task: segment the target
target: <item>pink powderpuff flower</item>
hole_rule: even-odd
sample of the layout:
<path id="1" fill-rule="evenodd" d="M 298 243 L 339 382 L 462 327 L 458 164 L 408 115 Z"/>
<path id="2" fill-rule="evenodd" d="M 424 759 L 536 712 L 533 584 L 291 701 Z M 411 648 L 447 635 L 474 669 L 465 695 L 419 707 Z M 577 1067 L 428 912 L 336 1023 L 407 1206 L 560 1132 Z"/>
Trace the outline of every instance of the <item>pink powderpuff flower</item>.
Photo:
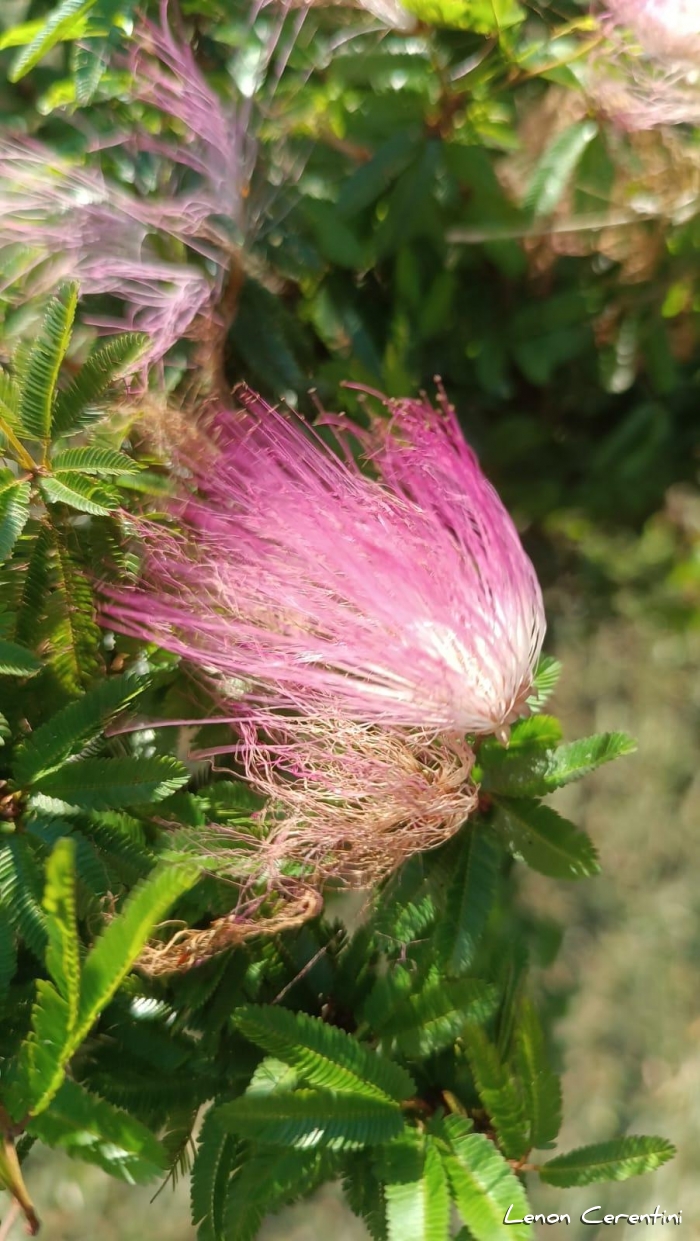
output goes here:
<path id="1" fill-rule="evenodd" d="M 363 474 L 350 453 L 357 428 L 342 419 L 327 419 L 345 452 L 341 458 L 297 418 L 275 411 L 248 389 L 241 389 L 239 413 L 222 410 L 212 419 L 208 441 L 188 443 L 182 451 L 200 491 L 182 506 L 183 533 L 170 535 L 160 526 L 141 524 L 145 547 L 144 584 L 112 596 L 105 602 L 104 621 L 117 630 L 150 639 L 219 675 L 226 694 L 320 718 L 339 716 L 362 723 L 444 732 L 507 735 L 509 724 L 525 713 L 546 625 L 540 588 L 512 521 L 462 436 L 454 411 L 442 397 L 438 410 L 421 400 L 385 401 L 391 420 L 376 419 L 362 439 L 374 476 Z"/>
<path id="2" fill-rule="evenodd" d="M 477 806 L 477 790 L 470 778 L 475 756 L 461 739 L 436 737 L 417 730 L 396 730 L 361 724 L 342 717 L 290 719 L 258 708 L 237 725 L 242 742 L 236 748 L 250 786 L 268 800 L 265 809 L 258 815 L 261 831 L 248 851 L 236 852 L 233 863 L 240 868 L 248 858 L 250 873 L 242 885 L 242 896 L 262 883 L 268 888 L 284 891 L 285 883 L 301 875 L 316 887 L 331 878 L 350 887 L 362 887 L 378 882 L 414 853 L 439 846 L 457 832 Z M 217 826 L 212 837 L 214 852 L 221 858 L 221 833 L 227 830 Z M 231 834 L 237 840 L 245 838 L 234 830 Z"/>
<path id="3" fill-rule="evenodd" d="M 696 124 L 700 119 L 700 7 L 695 0 L 607 0 L 600 20 L 606 43 L 589 64 L 589 90 L 601 107 L 623 128 L 634 131 L 678 124 Z"/>
<path id="4" fill-rule="evenodd" d="M 110 294 L 125 303 L 124 317 L 99 321 L 115 330 L 138 329 L 151 335 L 149 361 L 160 359 L 213 303 L 225 269 L 223 250 L 191 234 L 188 204 L 146 202 L 107 182 L 98 170 L 77 167 L 32 140 L 5 138 L 0 141 L 0 251 L 14 247 L 18 262 L 6 265 L 10 274 L 3 288 L 15 279 L 20 271 L 30 294 L 47 293 L 68 276 L 79 280 L 83 294 Z M 166 233 L 204 253 L 212 261 L 214 274 L 201 267 L 162 259 L 154 243 L 158 234 Z"/>
<path id="5" fill-rule="evenodd" d="M 696 0 L 606 0 L 607 15 L 617 24 L 628 27 L 648 53 L 657 59 L 678 62 L 697 60 L 700 56 L 700 6 Z"/>
<path id="6" fill-rule="evenodd" d="M 125 316 L 94 321 L 115 331 L 130 327 L 151 335 L 150 362 L 161 358 L 182 336 L 197 335 L 196 322 L 202 315 L 213 322 L 233 251 L 235 229 L 242 230 L 244 205 L 256 149 L 247 134 L 246 117 L 225 106 L 200 72 L 190 48 L 178 42 L 167 25 L 166 6 L 162 7 L 162 27 L 142 22 L 132 54 L 133 96 L 151 104 L 184 132 L 177 142 L 159 141 L 142 132 L 128 135 L 124 142 L 165 155 L 174 189 L 147 198 L 108 181 L 96 167 L 82 167 L 32 140 L 5 134 L 0 140 L 0 250 L 14 246 L 23 258 L 8 269 L 29 278 L 29 292 L 44 293 L 69 275 L 78 279 L 85 294 L 110 294 L 125 303 Z M 163 257 L 164 236 L 199 254 L 204 262 L 198 265 Z M 197 183 L 182 191 L 177 186 L 177 175 L 182 166 L 198 173 Z"/>
<path id="7" fill-rule="evenodd" d="M 191 48 L 183 39 L 175 38 L 168 21 L 168 1 L 160 0 L 161 25 L 146 21 L 139 23 L 129 59 L 133 97 L 151 105 L 171 121 L 179 122 L 183 135 L 171 140 L 157 140 L 144 133 L 133 136 L 139 147 L 165 155 L 174 166 L 185 165 L 197 172 L 201 178 L 199 190 L 201 218 L 218 213 L 241 227 L 247 186 L 255 165 L 256 147 L 249 131 L 250 105 L 244 101 L 235 107 L 225 105 L 200 71 Z M 193 191 L 190 196 L 191 203 L 198 191 Z"/>

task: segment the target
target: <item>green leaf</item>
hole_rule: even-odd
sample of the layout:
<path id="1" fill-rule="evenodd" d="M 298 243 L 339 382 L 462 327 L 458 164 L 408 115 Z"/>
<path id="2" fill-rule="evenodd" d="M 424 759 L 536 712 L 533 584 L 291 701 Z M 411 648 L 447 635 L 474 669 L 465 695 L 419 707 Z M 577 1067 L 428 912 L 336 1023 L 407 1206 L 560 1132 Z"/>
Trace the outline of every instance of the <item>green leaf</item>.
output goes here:
<path id="1" fill-rule="evenodd" d="M 529 1224 L 503 1223 L 509 1208 L 513 1220 L 521 1220 L 529 1211 L 524 1189 L 506 1161 L 492 1142 L 483 1134 L 470 1132 L 467 1123 L 459 1117 L 449 1117 L 433 1128 L 440 1139 L 441 1153 L 456 1206 L 474 1241 L 530 1241 L 534 1241 L 534 1235 Z"/>
<path id="2" fill-rule="evenodd" d="M 88 955 L 84 962 L 78 1024 L 80 1042 L 114 994 L 138 957 L 155 927 L 163 918 L 175 901 L 193 886 L 199 876 L 197 868 L 180 865 L 167 865 L 156 869 L 150 876 L 135 887 L 117 916 L 108 925 Z"/>
<path id="3" fill-rule="evenodd" d="M 618 174 L 616 162 L 609 149 L 608 135 L 603 128 L 587 147 L 578 165 L 573 207 L 575 215 L 606 212 L 611 205 L 614 184 Z"/>
<path id="4" fill-rule="evenodd" d="M 596 850 L 589 837 L 551 808 L 534 801 L 500 797 L 495 799 L 496 809 L 493 821 L 494 828 L 500 832 L 511 852 L 520 857 L 535 870 L 552 877 L 572 880 L 597 874 L 599 870 Z"/>
<path id="5" fill-rule="evenodd" d="M 597 123 L 589 119 L 573 123 L 555 135 L 540 158 L 525 193 L 525 204 L 535 217 L 548 215 L 555 211 L 586 148 L 599 132 Z"/>
<path id="6" fill-rule="evenodd" d="M 94 601 L 90 585 L 76 558 L 74 531 L 52 519 L 51 536 L 55 556 L 53 564 L 57 587 L 51 599 L 52 612 L 58 612 L 58 618 L 53 620 L 51 643 L 53 650 L 51 662 L 54 671 L 62 686 L 71 694 L 84 689 L 94 681 L 96 673 L 102 669 L 101 650 L 103 635 L 94 619 Z"/>
<path id="7" fill-rule="evenodd" d="M 71 65 L 76 101 L 83 108 L 92 101 L 106 68 L 109 48 L 109 39 L 93 39 L 80 44 L 74 43 L 71 48 Z"/>
<path id="8" fill-rule="evenodd" d="M 0 488 L 0 562 L 7 560 L 11 554 L 19 537 L 23 530 L 29 517 L 31 490 L 31 484 L 27 481 L 15 481 Z"/>
<path id="9" fill-rule="evenodd" d="M 28 650 L 16 643 L 0 639 L 0 675 L 14 675 L 32 677 L 41 671 L 43 666 L 40 660 Z"/>
<path id="10" fill-rule="evenodd" d="M 10 921 L 34 954 L 43 961 L 47 941 L 45 917 L 41 904 L 42 877 L 33 852 L 24 836 L 16 835 L 0 844 L 0 899 Z"/>
<path id="11" fill-rule="evenodd" d="M 55 474 L 74 471 L 98 475 L 119 475 L 139 472 L 141 466 L 124 453 L 108 448 L 90 446 L 86 447 L 64 449 L 53 457 L 51 464 Z"/>
<path id="12" fill-rule="evenodd" d="M 22 590 L 17 604 L 15 636 L 19 642 L 25 645 L 34 646 L 38 643 L 42 635 L 42 622 L 50 596 L 51 589 L 53 538 L 49 525 L 42 525 L 37 535 L 32 541 L 28 559 L 23 566 Z"/>
<path id="13" fill-rule="evenodd" d="M 492 904 L 500 852 L 491 833 L 475 826 L 459 842 L 460 849 L 451 881 L 448 887 L 436 930 L 434 941 L 439 960 L 446 974 L 457 975 L 465 972 L 473 961 L 477 945 L 485 927 Z"/>
<path id="14" fill-rule="evenodd" d="M 562 666 L 560 661 L 550 655 L 541 655 L 534 676 L 531 694 L 527 701 L 530 708 L 533 712 L 538 712 L 553 694 L 561 674 Z"/>
<path id="15" fill-rule="evenodd" d="M 0 905 L 0 1001 L 4 1000 L 17 968 L 17 954 L 14 930 L 9 916 L 6 910 Z"/>
<path id="16" fill-rule="evenodd" d="M 567 784 L 582 778 L 600 766 L 618 757 L 635 752 L 636 742 L 628 734 L 618 732 L 601 734 L 558 746 L 554 749 L 542 747 L 542 738 L 534 738 L 531 745 L 521 735 L 520 744 L 507 752 L 494 746 L 484 746 L 480 757 L 483 767 L 481 784 L 484 791 L 518 797 L 541 797 Z M 532 719 L 541 720 L 548 718 L 539 716 Z"/>
<path id="17" fill-rule="evenodd" d="M 73 1049 L 72 1037 L 75 1029 L 68 1005 L 49 981 L 39 978 L 36 984 L 36 998 L 33 1006 L 30 1035 L 22 1045 L 16 1062 L 11 1066 L 6 1087 L 6 1102 L 12 1116 L 17 1120 L 30 1112 L 35 1116 L 48 1107 L 63 1083 L 65 1076 L 65 1068 Z"/>
<path id="18" fill-rule="evenodd" d="M 408 168 L 399 175 L 389 195 L 387 213 L 375 233 L 374 241 L 377 255 L 383 257 L 395 251 L 419 232 L 426 208 L 430 207 L 441 160 L 441 143 L 428 139 L 420 144 Z"/>
<path id="19" fill-rule="evenodd" d="M 266 1094 L 295 1089 L 299 1083 L 299 1075 L 296 1070 L 283 1061 L 271 1056 L 267 1056 L 258 1065 L 246 1089 L 247 1094 Z"/>
<path id="20" fill-rule="evenodd" d="M 52 430 L 53 437 L 57 438 L 75 433 L 104 413 L 98 403 L 111 384 L 124 375 L 131 373 L 149 342 L 148 337 L 140 333 L 128 333 L 113 338 L 92 353 L 68 386 L 57 394 L 53 415 Z"/>
<path id="21" fill-rule="evenodd" d="M 515 0 L 402 0 L 403 7 L 427 24 L 462 30 L 470 30 L 483 35 L 493 35 L 524 20 L 527 11 Z"/>
<path id="22" fill-rule="evenodd" d="M 388 1241 L 388 1235 L 384 1186 L 376 1174 L 374 1166 L 366 1152 L 349 1152 L 343 1157 L 342 1177 L 343 1191 L 347 1202 L 354 1214 L 364 1221 L 373 1241 Z"/>
<path id="23" fill-rule="evenodd" d="M 25 29 L 31 40 L 14 59 L 9 72 L 10 81 L 17 82 L 27 73 L 59 42 L 65 39 L 78 38 L 84 33 L 84 19 L 96 0 L 62 0 L 41 23 L 40 28 L 32 37 L 30 32 L 35 23 L 27 23 Z"/>
<path id="24" fill-rule="evenodd" d="M 24 22 L 12 26 L 0 35 L 0 51 L 19 46 L 24 46 L 28 43 L 44 28 L 45 18 L 40 18 L 32 21 Z"/>
<path id="25" fill-rule="evenodd" d="M 66 472 L 61 479 L 54 477 L 47 477 L 40 479 L 39 486 L 46 503 L 61 503 L 79 511 L 98 516 L 108 516 L 110 512 L 118 507 L 118 499 L 84 475 L 76 472 Z"/>
<path id="26" fill-rule="evenodd" d="M 223 1241 L 224 1208 L 228 1183 L 232 1172 L 240 1159 L 241 1141 L 221 1127 L 217 1106 L 213 1106 L 206 1113 L 199 1136 L 197 1152 L 191 1175 L 191 1209 L 192 1223 L 198 1227 L 198 1241 Z"/>
<path id="27" fill-rule="evenodd" d="M 543 789 L 548 792 L 582 778 L 602 765 L 615 759 L 635 752 L 637 748 L 636 740 L 624 732 L 613 732 L 596 735 L 559 746 L 552 754 L 542 778 Z"/>
<path id="28" fill-rule="evenodd" d="M 10 429 L 15 432 L 20 431 L 19 416 L 20 390 L 15 377 L 6 370 L 0 366 L 0 430 L 4 424 L 5 428 Z M 0 38 L 0 51 L 2 42 Z"/>
<path id="29" fill-rule="evenodd" d="M 379 147 L 374 156 L 360 167 L 344 182 L 337 206 L 338 213 L 342 219 L 351 219 L 381 196 L 396 178 L 411 162 L 420 146 L 420 137 L 417 132 L 407 130 L 395 134 Z"/>
<path id="30" fill-rule="evenodd" d="M 322 1179 L 329 1179 L 333 1172 L 332 1157 L 325 1151 L 272 1148 L 242 1162 L 229 1184 L 224 1211 L 224 1238 L 236 1237 L 236 1241 L 256 1241 L 263 1220 L 270 1212 L 311 1192 Z"/>
<path id="31" fill-rule="evenodd" d="M 51 1107 L 29 1123 L 28 1132 L 49 1146 L 66 1150 L 69 1155 L 97 1165 L 112 1176 L 128 1183 L 145 1183 L 164 1173 L 168 1166 L 167 1154 L 161 1143 L 140 1121 L 67 1078 L 52 1100 Z"/>
<path id="32" fill-rule="evenodd" d="M 425 1141 L 424 1150 L 419 1152 L 419 1166 L 402 1168 L 395 1165 L 392 1170 L 390 1158 L 385 1187 L 389 1241 L 450 1241 L 450 1200 L 446 1173 L 440 1155 L 432 1138 L 428 1137 Z"/>
<path id="33" fill-rule="evenodd" d="M 188 782 L 189 776 L 187 769 L 176 759 L 169 756 L 135 757 L 119 758 L 86 758 L 68 762 L 58 770 L 38 777 L 34 780 L 33 791 L 55 799 L 74 809 L 111 810 L 155 802 L 166 797 Z"/>
<path id="34" fill-rule="evenodd" d="M 337 1149 L 381 1144 L 398 1136 L 404 1128 L 403 1115 L 398 1105 L 379 1098 L 317 1090 L 300 1090 L 264 1096 L 245 1095 L 220 1107 L 219 1115 L 225 1128 L 246 1138 L 274 1145 L 308 1148 L 319 1146 Z"/>
<path id="35" fill-rule="evenodd" d="M 74 844 L 70 839 L 59 839 L 48 860 L 43 902 L 47 942 L 46 965 L 55 985 L 41 979 L 37 983 L 36 1001 L 33 1007 L 30 1036 L 22 1046 L 9 1080 L 8 1102 L 13 1115 L 18 1116 L 30 1111 L 37 1114 L 48 1106 L 63 1082 L 66 1064 L 70 1054 L 78 1016 L 80 981 L 80 963 L 75 901 Z"/>
<path id="36" fill-rule="evenodd" d="M 524 998 L 520 1000 L 515 1035 L 515 1060 L 528 1103 L 527 1110 L 530 1126 L 530 1147 L 545 1148 L 556 1140 L 562 1121 L 562 1097 L 559 1077 L 550 1069 L 541 1024 L 531 1001 Z"/>
<path id="37" fill-rule="evenodd" d="M 46 870 L 46 884 L 43 901 L 48 939 L 46 954 L 46 966 L 60 996 L 66 1002 L 68 1030 L 72 1031 L 77 1019 L 80 989 L 80 956 L 76 912 L 75 877 L 75 844 L 69 837 L 58 840 L 48 860 Z"/>
<path id="38" fill-rule="evenodd" d="M 48 443 L 51 427 L 52 408 L 58 375 L 69 344 L 77 304 L 78 284 L 70 284 L 59 290 L 58 296 L 50 301 L 47 311 L 29 355 L 25 372 L 21 386 L 20 421 L 26 435 L 44 444 Z"/>
<path id="39" fill-rule="evenodd" d="M 529 1149 L 530 1128 L 525 1115 L 524 1101 L 518 1085 L 501 1061 L 497 1051 L 480 1027 L 468 1024 L 462 1034 L 462 1040 L 480 1098 L 498 1136 L 500 1144 L 507 1158 L 517 1160 L 523 1157 Z"/>
<path id="40" fill-rule="evenodd" d="M 234 1015 L 235 1025 L 245 1037 L 256 1043 L 269 1053 L 295 1068 L 301 1077 L 312 1086 L 335 1091 L 347 1091 L 385 1100 L 403 1101 L 415 1094 L 415 1084 L 408 1073 L 397 1065 L 383 1059 L 345 1032 L 303 1013 L 296 1014 L 277 1006 L 251 1006 L 238 1009 Z"/>
<path id="41" fill-rule="evenodd" d="M 96 687 L 49 718 L 47 722 L 33 732 L 29 738 L 16 752 L 13 776 L 19 786 L 26 787 L 39 777 L 55 770 L 69 757 L 100 736 L 107 721 L 131 702 L 143 691 L 145 680 L 128 673 L 100 682 Z"/>
<path id="42" fill-rule="evenodd" d="M 421 991 L 400 1003 L 379 1028 L 380 1037 L 393 1037 L 398 1050 L 407 1057 L 422 1059 L 452 1044 L 461 1033 L 467 1021 L 484 1021 L 494 1010 L 497 1002 L 496 989 L 487 983 L 471 979 L 449 981 L 431 978 Z"/>
<path id="43" fill-rule="evenodd" d="M 514 725 L 507 748 L 494 739 L 487 739 L 480 748 L 477 776 L 483 791 L 501 793 L 510 796 L 520 796 L 531 795 L 531 789 L 538 786 L 538 782 L 546 771 L 553 751 L 561 740 L 562 730 L 558 720 L 548 715 L 535 715 Z"/>
<path id="44" fill-rule="evenodd" d="M 643 1136 L 627 1136 L 596 1145 L 587 1146 L 559 1156 L 540 1167 L 539 1171 L 542 1181 L 558 1187 L 583 1186 L 602 1181 L 620 1181 L 657 1169 L 674 1156 L 676 1148 L 664 1138 Z"/>

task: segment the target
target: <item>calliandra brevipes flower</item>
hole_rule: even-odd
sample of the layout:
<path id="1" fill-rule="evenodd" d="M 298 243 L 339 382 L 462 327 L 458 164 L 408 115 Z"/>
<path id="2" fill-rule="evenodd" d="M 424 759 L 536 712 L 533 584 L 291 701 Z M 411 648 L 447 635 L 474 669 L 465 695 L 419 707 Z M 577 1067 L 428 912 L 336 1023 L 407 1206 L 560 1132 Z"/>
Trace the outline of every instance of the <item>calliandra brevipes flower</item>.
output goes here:
<path id="1" fill-rule="evenodd" d="M 248 699 L 327 718 L 330 713 L 362 723 L 448 732 L 507 735 L 508 724 L 529 711 L 527 703 L 546 625 L 537 578 L 512 521 L 463 438 L 455 414 L 443 397 L 437 410 L 423 400 L 385 401 L 391 419 L 376 418 L 362 440 L 373 474 L 362 473 L 350 451 L 357 429 L 343 419 L 326 419 L 345 451 L 339 456 L 297 418 L 272 409 L 248 389 L 240 389 L 238 412 L 221 410 L 211 419 L 208 439 L 188 441 L 182 450 L 200 490 L 182 505 L 182 533 L 170 535 L 159 526 L 141 523 L 145 552 L 143 583 L 106 598 L 103 621 L 118 630 L 150 639 L 219 675 Z"/>
<path id="2" fill-rule="evenodd" d="M 630 29 L 647 52 L 657 58 L 676 62 L 700 58 L 700 6 L 696 0 L 606 0 L 606 12 L 609 18 Z"/>
<path id="3" fill-rule="evenodd" d="M 162 258 L 153 242 L 154 234 L 169 233 L 181 240 L 194 241 L 189 231 L 186 203 L 175 216 L 170 202 L 166 212 L 108 183 L 99 170 L 72 165 L 31 140 L 5 138 L 0 141 L 0 248 L 15 254 L 15 263 L 5 265 L 15 279 L 20 272 L 27 292 L 40 294 L 53 289 L 69 275 L 79 280 L 83 294 L 111 294 L 125 303 L 125 317 L 101 321 L 105 326 L 143 330 L 151 337 L 150 360 L 161 358 L 181 336 L 187 335 L 195 318 L 212 302 L 216 282 L 203 268 Z"/>
<path id="4" fill-rule="evenodd" d="M 700 120 L 700 7 L 695 0 L 606 0 L 601 16 L 601 27 L 606 37 L 603 46 L 590 62 L 589 89 L 594 98 L 617 123 L 629 130 L 644 130 L 684 123 L 695 124 Z"/>
<path id="5" fill-rule="evenodd" d="M 131 60 L 134 96 L 151 105 L 179 126 L 178 142 L 157 141 L 143 132 L 123 135 L 122 144 L 158 151 L 166 157 L 172 192 L 145 197 L 107 179 L 99 168 L 58 156 L 38 141 L 7 134 L 0 140 L 0 250 L 10 247 L 15 261 L 5 269 L 29 279 L 29 292 L 45 292 L 69 275 L 79 280 L 83 294 L 110 294 L 125 303 L 124 317 L 92 320 L 109 329 L 135 328 L 151 337 L 150 361 L 160 358 L 182 337 L 195 334 L 201 317 L 212 320 L 230 262 L 234 227 L 242 228 L 242 208 L 255 149 L 246 132 L 245 119 L 226 107 L 200 73 L 190 48 L 180 45 L 166 25 L 164 8 L 162 28 L 143 22 Z M 162 249 L 165 237 L 198 254 L 203 261 L 196 265 Z M 178 187 L 178 170 L 184 167 L 199 174 L 185 190 Z M 223 229 L 223 217 L 231 224 L 231 236 Z"/>

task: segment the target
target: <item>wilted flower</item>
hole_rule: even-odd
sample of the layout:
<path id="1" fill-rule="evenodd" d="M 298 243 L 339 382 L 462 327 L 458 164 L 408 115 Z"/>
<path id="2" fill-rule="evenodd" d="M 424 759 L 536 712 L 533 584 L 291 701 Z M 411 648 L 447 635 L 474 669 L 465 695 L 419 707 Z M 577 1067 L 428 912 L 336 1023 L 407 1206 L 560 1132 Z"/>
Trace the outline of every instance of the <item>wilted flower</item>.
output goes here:
<path id="1" fill-rule="evenodd" d="M 365 724 L 465 734 L 504 733 L 526 707 L 545 626 L 540 587 L 511 520 L 463 439 L 453 410 L 442 400 L 439 410 L 415 400 L 386 401 L 392 420 L 377 420 L 362 440 L 375 476 L 363 475 L 349 451 L 357 430 L 343 420 L 328 420 L 345 451 L 342 459 L 297 419 L 274 411 L 245 389 L 239 393 L 245 413 L 220 412 L 210 427 L 214 445 L 186 445 L 201 493 L 183 507 L 184 534 L 168 536 L 159 526 L 146 526 L 145 585 L 114 596 L 105 606 L 105 619 L 119 630 L 151 639 L 216 673 L 252 701 L 322 719 L 335 716 Z"/>
<path id="2" fill-rule="evenodd" d="M 477 806 L 477 790 L 470 778 L 475 756 L 463 740 L 426 734 L 418 730 L 397 730 L 356 723 L 341 717 L 287 719 L 273 712 L 256 711 L 237 726 L 243 740 L 238 749 L 250 786 L 269 800 L 261 816 L 264 836 L 256 852 L 256 864 L 264 870 L 266 882 L 276 885 L 293 862 L 316 881 L 332 877 L 353 887 L 378 881 L 413 853 L 438 846 L 456 832 Z"/>

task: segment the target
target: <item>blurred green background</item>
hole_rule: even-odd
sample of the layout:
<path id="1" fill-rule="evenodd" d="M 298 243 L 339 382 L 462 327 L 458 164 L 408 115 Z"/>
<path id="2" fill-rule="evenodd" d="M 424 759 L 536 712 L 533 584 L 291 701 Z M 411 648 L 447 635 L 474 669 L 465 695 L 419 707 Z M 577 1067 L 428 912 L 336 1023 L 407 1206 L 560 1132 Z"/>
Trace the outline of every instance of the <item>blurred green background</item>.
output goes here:
<path id="1" fill-rule="evenodd" d="M 184 28 L 205 75 L 226 106 L 252 94 L 256 159 L 245 189 L 247 220 L 234 224 L 220 205 L 240 283 L 213 369 L 310 410 L 312 385 L 327 406 L 360 408 L 343 381 L 370 384 L 396 396 L 418 392 L 440 375 L 488 472 L 514 512 L 546 589 L 551 651 L 565 664 L 554 706 L 569 735 L 624 728 L 639 737 L 639 753 L 559 795 L 563 810 L 588 830 L 601 850 L 602 876 L 570 887 L 523 873 L 518 900 L 538 918 L 531 947 L 539 996 L 551 1010 L 564 1076 L 565 1148 L 628 1130 L 665 1134 L 680 1152 L 664 1170 L 632 1184 L 561 1193 L 532 1187 L 537 1210 L 571 1212 L 574 1224 L 538 1230 L 549 1238 L 594 1237 L 600 1230 L 575 1223 L 581 1210 L 600 1201 L 608 1211 L 683 1210 L 687 1236 L 700 1228 L 700 885 L 698 741 L 700 718 L 700 493 L 698 486 L 700 367 L 700 142 L 693 128 L 636 133 L 616 127 L 586 84 L 587 6 L 572 2 L 508 7 L 508 19 L 465 17 L 460 28 L 420 21 L 408 30 L 393 30 L 360 8 L 320 6 L 281 24 L 277 6 L 265 5 L 251 25 L 249 6 L 234 0 L 184 0 Z M 147 199 L 164 181 L 163 155 L 131 145 L 104 146 L 100 140 L 118 130 L 179 137 L 147 104 L 134 102 L 122 75 L 97 75 L 90 93 L 76 96 L 71 44 L 60 44 L 19 82 L 0 85 L 4 129 L 38 137 Z M 152 1208 L 150 1190 L 128 1190 L 89 1168 L 33 1152 L 28 1161 L 51 1241 L 133 1241 L 156 1234 L 164 1241 L 192 1238 L 185 1185 L 165 1188 Z M 269 1223 L 264 1238 L 353 1240 L 366 1234 L 330 1189 Z M 9 343 L 28 329 L 19 291 L 3 308 Z M 51 7 L 38 1 L 4 8 L 0 28 Z M 111 4 L 117 37 L 136 19 L 132 3 Z M 165 237 L 158 242 L 166 258 L 182 255 Z M 174 359 L 171 384 L 182 378 L 182 361 Z M 618 1241 L 636 1234 L 621 1223 Z"/>

